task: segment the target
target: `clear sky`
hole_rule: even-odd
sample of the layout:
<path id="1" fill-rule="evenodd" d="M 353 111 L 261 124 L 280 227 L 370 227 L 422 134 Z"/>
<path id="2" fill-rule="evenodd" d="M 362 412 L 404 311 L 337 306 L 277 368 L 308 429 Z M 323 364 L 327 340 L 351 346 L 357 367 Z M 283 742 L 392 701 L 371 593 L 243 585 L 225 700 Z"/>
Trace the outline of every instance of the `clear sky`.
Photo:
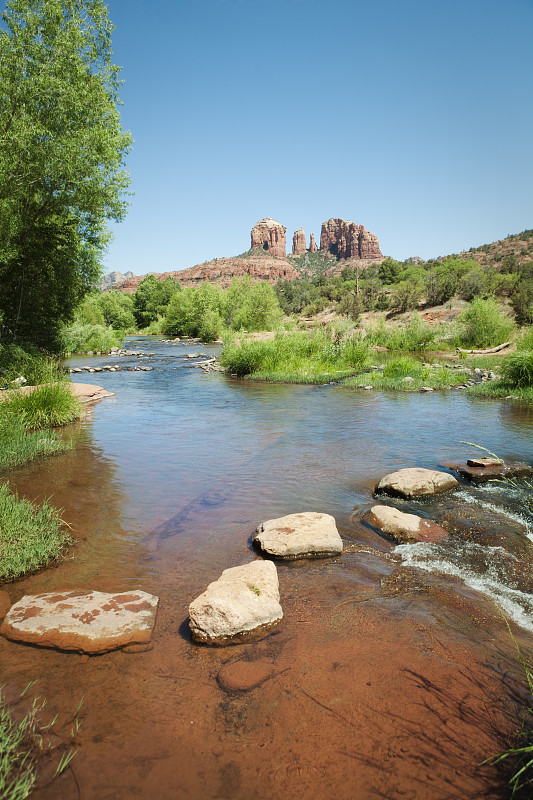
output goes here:
<path id="1" fill-rule="evenodd" d="M 104 269 L 140 274 L 185 268 L 215 257 L 236 255 L 250 248 L 250 227 L 268 215 L 287 227 L 288 245 L 299 226 L 319 239 L 321 222 L 334 216 L 360 223 L 379 237 L 383 253 L 401 259 L 415 255 L 427 258 L 467 249 L 533 227 L 533 0 L 197 0 L 108 0 L 109 14 L 116 27 L 113 40 L 116 63 L 122 66 L 122 120 L 136 140 L 128 159 L 134 194 L 126 221 L 116 226 Z"/>

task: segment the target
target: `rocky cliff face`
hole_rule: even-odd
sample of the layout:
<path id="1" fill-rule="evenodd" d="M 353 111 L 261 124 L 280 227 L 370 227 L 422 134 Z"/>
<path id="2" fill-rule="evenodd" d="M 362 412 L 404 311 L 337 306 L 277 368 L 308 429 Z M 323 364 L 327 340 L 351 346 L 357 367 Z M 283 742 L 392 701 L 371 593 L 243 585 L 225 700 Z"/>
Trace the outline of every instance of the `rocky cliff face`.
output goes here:
<path id="1" fill-rule="evenodd" d="M 359 259 L 383 259 L 377 236 L 369 232 L 362 226 L 350 221 L 346 221 L 339 218 L 331 218 L 322 224 L 320 243 L 320 250 L 327 250 L 340 259 L 354 258 Z"/>
<path id="2" fill-rule="evenodd" d="M 251 249 L 262 248 L 272 256 L 284 258 L 286 254 L 286 228 L 276 221 L 271 218 L 265 218 L 257 223 L 251 230 Z"/>
<path id="3" fill-rule="evenodd" d="M 312 252 L 317 252 L 318 249 L 315 240 L 314 234 L 312 232 L 310 235 L 310 239 L 309 252 L 314 253 Z"/>
<path id="4" fill-rule="evenodd" d="M 300 255 L 306 252 L 306 240 L 305 233 L 302 227 L 296 231 L 293 236 L 293 242 L 292 255 L 296 256 Z"/>
<path id="5" fill-rule="evenodd" d="M 126 280 L 134 277 L 134 272 L 129 271 L 124 274 L 118 271 L 113 271 L 105 275 L 101 278 L 98 284 L 98 288 L 102 291 L 104 291 L 114 285 L 114 284 L 121 283 Z"/>

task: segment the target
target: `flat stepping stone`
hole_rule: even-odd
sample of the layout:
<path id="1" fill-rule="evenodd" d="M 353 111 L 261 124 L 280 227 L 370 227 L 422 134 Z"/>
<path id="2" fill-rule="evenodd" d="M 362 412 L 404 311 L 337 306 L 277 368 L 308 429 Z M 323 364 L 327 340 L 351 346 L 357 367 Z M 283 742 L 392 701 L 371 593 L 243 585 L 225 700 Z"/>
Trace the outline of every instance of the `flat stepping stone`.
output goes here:
<path id="1" fill-rule="evenodd" d="M 263 522 L 257 529 L 254 535 L 254 540 L 264 552 L 281 559 L 292 560 L 301 558 L 326 557 L 342 554 L 343 546 L 342 541 L 336 526 L 335 520 L 331 515 L 313 512 L 302 512 Z"/>
<path id="2" fill-rule="evenodd" d="M 190 627 L 194 641 L 213 645 L 222 646 L 241 640 L 257 638 L 267 632 L 283 618 L 283 612 L 279 600 L 279 587 L 276 567 L 273 562 L 257 560 L 243 566 L 226 569 L 218 580 L 210 584 L 205 592 L 193 601 L 189 607 Z"/>
<path id="3" fill-rule="evenodd" d="M 407 497 L 405 498 L 432 495 L 448 491 L 459 486 L 458 481 L 448 473 L 421 468 L 407 468 L 389 474 L 380 480 L 376 488 L 377 493 L 382 492 L 394 496 Z"/>
<path id="4" fill-rule="evenodd" d="M 113 594 L 94 591 L 75 590 L 69 591 L 25 596 L 9 610 L 0 628 L 0 633 L 10 640 L 84 653 L 101 653 L 134 644 L 145 644 L 150 641 L 155 621 L 159 599 L 153 595 L 138 590 Z"/>
<path id="5" fill-rule="evenodd" d="M 432 521 L 424 519 L 416 515 L 402 512 L 395 508 L 389 506 L 375 505 L 362 517 L 365 522 L 392 538 L 399 543 L 430 542 L 438 542 L 449 537 L 447 531 Z"/>
<path id="6" fill-rule="evenodd" d="M 530 465 L 520 462 L 506 462 L 492 458 L 471 458 L 465 463 L 446 463 L 445 466 L 457 472 L 464 477 L 475 483 L 482 483 L 490 480 L 499 479 L 507 477 L 525 477 L 533 475 L 533 469 Z"/>
<path id="7" fill-rule="evenodd" d="M 274 676 L 275 670 L 272 661 L 265 659 L 254 661 L 247 661 L 241 660 L 224 665 L 219 672 L 217 676 L 217 681 L 220 688 L 229 693 L 236 692 L 246 692 L 258 687 Z"/>

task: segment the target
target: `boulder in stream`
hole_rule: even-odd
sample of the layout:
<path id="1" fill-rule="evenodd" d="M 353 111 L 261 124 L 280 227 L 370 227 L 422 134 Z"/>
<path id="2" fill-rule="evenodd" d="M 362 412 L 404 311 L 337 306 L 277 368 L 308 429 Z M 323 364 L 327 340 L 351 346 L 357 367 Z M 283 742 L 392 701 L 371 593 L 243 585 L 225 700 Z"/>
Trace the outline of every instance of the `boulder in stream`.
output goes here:
<path id="1" fill-rule="evenodd" d="M 274 519 L 261 523 L 254 534 L 254 540 L 264 552 L 281 559 L 290 560 L 302 558 L 325 557 L 338 555 L 342 553 L 343 547 L 342 541 L 337 529 L 334 517 L 325 513 L 309 512 L 301 512 Z"/>
<path id="2" fill-rule="evenodd" d="M 155 621 L 159 599 L 155 596 L 138 590 L 120 593 L 103 593 L 91 590 L 76 590 L 25 596 L 11 607 L 0 627 L 0 634 L 12 640 L 43 646 L 92 654 L 105 652 L 133 644 L 145 644 L 150 641 Z"/>
<path id="3" fill-rule="evenodd" d="M 438 542 L 448 537 L 447 531 L 434 522 L 420 517 L 416 515 L 402 512 L 391 506 L 375 505 L 363 516 L 363 520 L 373 527 L 392 538 L 398 543 L 431 542 Z"/>
<path id="4" fill-rule="evenodd" d="M 518 462 L 505 462 L 496 458 L 469 458 L 466 463 L 446 463 L 445 466 L 457 472 L 461 475 L 474 483 L 482 483 L 491 480 L 515 477 L 527 477 L 533 475 L 533 469 L 529 464 Z"/>
<path id="5" fill-rule="evenodd" d="M 219 579 L 208 586 L 205 592 L 193 601 L 189 607 L 190 627 L 194 641 L 221 646 L 259 636 L 269 630 L 283 618 L 283 612 L 279 600 L 279 587 L 276 567 L 273 562 L 257 560 L 245 565 L 224 570 Z"/>
<path id="6" fill-rule="evenodd" d="M 459 484 L 456 478 L 448 473 L 422 468 L 406 468 L 386 475 L 377 485 L 376 493 L 383 492 L 393 496 L 408 497 L 417 497 L 438 494 L 456 488 Z"/>

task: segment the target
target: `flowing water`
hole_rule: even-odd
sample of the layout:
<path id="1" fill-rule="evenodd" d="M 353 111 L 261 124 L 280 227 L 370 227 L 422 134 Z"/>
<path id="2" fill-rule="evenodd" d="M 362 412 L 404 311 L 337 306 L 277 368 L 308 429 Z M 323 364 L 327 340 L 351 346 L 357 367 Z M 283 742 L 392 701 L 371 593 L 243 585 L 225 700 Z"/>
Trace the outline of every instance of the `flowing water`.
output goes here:
<path id="1" fill-rule="evenodd" d="M 51 713 L 57 711 L 79 750 L 69 769 L 53 781 L 49 774 L 34 794 L 37 799 L 195 798 L 248 800 L 274 798 L 395 798 L 432 800 L 506 797 L 500 771 L 481 762 L 507 745 L 526 705 L 525 682 L 503 613 L 525 657 L 531 653 L 533 641 L 533 518 L 528 487 L 493 483 L 422 501 L 383 501 L 436 520 L 452 533 L 442 544 L 396 546 L 362 523 L 361 516 L 373 503 L 372 490 L 383 474 L 408 466 L 433 467 L 474 454 L 461 440 L 474 441 L 508 459 L 533 462 L 533 409 L 511 403 L 469 399 L 456 392 L 416 395 L 354 391 L 336 384 L 322 387 L 273 385 L 234 380 L 192 368 L 186 353 L 217 351 L 211 346 L 143 340 L 129 344 L 149 354 L 141 360 L 155 368 L 149 372 L 122 371 L 72 375 L 74 381 L 96 383 L 117 394 L 95 406 L 85 421 L 67 431 L 75 443 L 72 451 L 10 475 L 12 487 L 33 500 L 51 496 L 78 540 L 63 563 L 8 587 L 13 602 L 28 593 L 77 588 L 119 592 L 138 587 L 161 597 L 152 651 L 133 655 L 119 651 L 89 658 L 0 640 L 1 675 L 10 697 L 39 677 L 33 693 L 48 698 Z M 197 646 L 189 640 L 187 605 L 226 569 L 256 558 L 250 538 L 260 521 L 302 510 L 322 511 L 334 515 L 346 549 L 340 558 L 278 564 L 284 622 L 264 640 L 221 649 Z M 270 670 L 270 679 L 247 693 L 226 693 L 216 680 L 221 669 L 239 663 Z M 139 364 L 139 358 L 73 358 L 72 365 Z M 83 696 L 82 726 L 73 732 L 70 718 Z"/>

